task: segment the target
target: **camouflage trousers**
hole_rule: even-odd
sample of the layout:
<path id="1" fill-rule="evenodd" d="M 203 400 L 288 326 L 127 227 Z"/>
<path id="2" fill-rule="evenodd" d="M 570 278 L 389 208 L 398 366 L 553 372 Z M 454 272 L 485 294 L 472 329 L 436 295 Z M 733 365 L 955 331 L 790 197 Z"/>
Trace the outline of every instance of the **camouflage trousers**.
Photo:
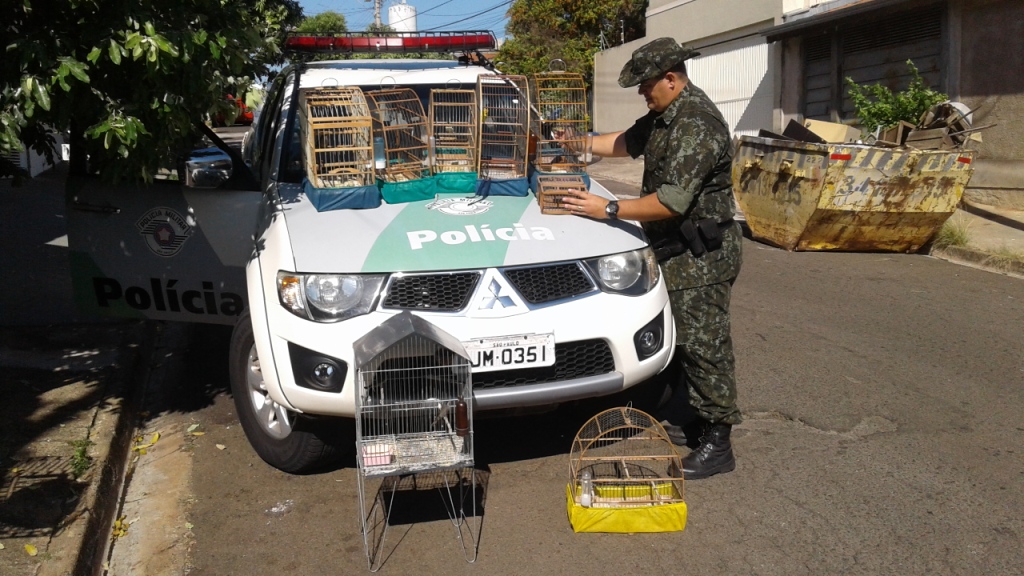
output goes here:
<path id="1" fill-rule="evenodd" d="M 699 416 L 713 423 L 739 424 L 742 417 L 737 406 L 737 394 L 735 378 L 735 364 L 731 334 L 729 306 L 732 281 L 709 285 L 669 292 L 671 306 L 676 325 L 676 360 L 680 365 L 681 377 L 686 379 L 686 386 L 678 385 L 676 396 L 687 390 L 690 404 Z"/>

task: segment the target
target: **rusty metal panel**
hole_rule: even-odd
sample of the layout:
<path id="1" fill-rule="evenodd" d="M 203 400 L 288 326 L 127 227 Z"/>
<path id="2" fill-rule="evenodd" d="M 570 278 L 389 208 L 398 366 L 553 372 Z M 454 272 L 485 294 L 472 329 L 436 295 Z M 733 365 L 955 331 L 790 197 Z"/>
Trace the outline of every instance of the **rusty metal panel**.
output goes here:
<path id="1" fill-rule="evenodd" d="M 791 250 L 826 250 L 915 252 L 929 240 L 955 210 L 972 173 L 973 151 L 927 151 L 844 144 L 813 144 L 743 136 L 739 143 L 733 166 L 733 184 L 737 201 L 755 238 Z"/>

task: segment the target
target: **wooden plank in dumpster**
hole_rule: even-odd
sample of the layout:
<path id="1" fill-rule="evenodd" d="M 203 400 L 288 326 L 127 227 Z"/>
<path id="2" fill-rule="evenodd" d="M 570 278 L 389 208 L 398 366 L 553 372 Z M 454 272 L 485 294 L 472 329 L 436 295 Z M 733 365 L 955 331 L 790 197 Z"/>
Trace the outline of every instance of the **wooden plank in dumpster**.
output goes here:
<path id="1" fill-rule="evenodd" d="M 915 252 L 928 242 L 955 210 L 972 173 L 973 151 L 931 151 L 889 148 L 851 144 L 819 144 L 743 136 L 739 140 L 732 167 L 733 191 L 754 238 L 790 250 L 822 250 Z"/>

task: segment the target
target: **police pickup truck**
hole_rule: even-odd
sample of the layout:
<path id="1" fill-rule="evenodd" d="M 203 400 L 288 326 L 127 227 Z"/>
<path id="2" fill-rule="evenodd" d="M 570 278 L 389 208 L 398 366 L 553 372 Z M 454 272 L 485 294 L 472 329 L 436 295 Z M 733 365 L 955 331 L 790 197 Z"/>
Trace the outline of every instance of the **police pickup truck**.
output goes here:
<path id="1" fill-rule="evenodd" d="M 194 152 L 185 162 L 179 180 L 131 189 L 80 181 L 69 192 L 69 239 L 77 301 L 87 312 L 158 320 L 216 323 L 234 325 L 229 357 L 231 388 L 241 424 L 253 448 L 268 464 L 293 473 L 319 467 L 353 448 L 356 390 L 353 343 L 390 317 L 408 311 L 462 342 L 471 358 L 474 410 L 527 409 L 616 393 L 656 375 L 668 366 L 674 345 L 674 328 L 665 286 L 645 235 L 636 223 L 541 213 L 536 196 L 461 196 L 388 204 L 369 209 L 317 210 L 306 195 L 298 113 L 300 89 L 319 86 L 410 87 L 425 99 L 431 88 L 476 87 L 478 75 L 496 73 L 466 57 L 451 60 L 357 59 L 308 62 L 283 69 L 276 77 L 239 153 L 223 144 Z M 433 39 L 408 33 L 361 43 L 376 52 L 383 40 L 391 51 L 422 51 Z M 288 39 L 293 46 L 341 46 L 349 53 L 362 50 L 347 36 Z M 480 33 L 463 40 L 460 50 L 493 50 L 493 35 L 485 33 L 485 43 L 469 46 Z M 612 198 L 600 184 L 592 182 L 590 192 Z"/>

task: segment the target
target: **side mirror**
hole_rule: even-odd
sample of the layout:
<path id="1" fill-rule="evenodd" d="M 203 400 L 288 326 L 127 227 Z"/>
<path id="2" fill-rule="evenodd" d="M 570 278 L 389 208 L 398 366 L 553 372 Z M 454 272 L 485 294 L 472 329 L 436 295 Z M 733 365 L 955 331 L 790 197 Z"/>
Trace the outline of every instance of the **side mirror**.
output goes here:
<path id="1" fill-rule="evenodd" d="M 231 157 L 224 151 L 216 147 L 211 147 L 195 150 L 191 153 L 185 161 L 185 186 L 190 188 L 205 189 L 215 189 L 224 184 L 233 175 L 233 166 Z"/>

